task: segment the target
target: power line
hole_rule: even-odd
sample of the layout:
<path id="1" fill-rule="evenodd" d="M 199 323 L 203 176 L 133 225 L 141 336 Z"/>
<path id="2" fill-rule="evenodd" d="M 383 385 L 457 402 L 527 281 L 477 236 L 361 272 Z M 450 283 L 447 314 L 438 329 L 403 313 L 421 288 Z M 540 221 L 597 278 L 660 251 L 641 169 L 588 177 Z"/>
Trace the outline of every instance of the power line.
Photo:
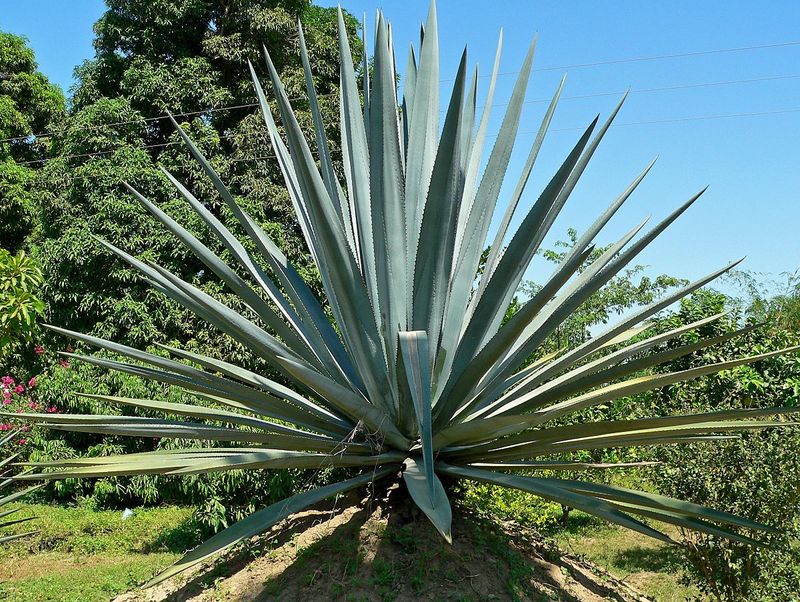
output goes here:
<path id="1" fill-rule="evenodd" d="M 754 117 L 800 113 L 800 108 L 792 108 L 766 111 L 733 113 L 725 114 L 691 116 L 654 120 L 614 123 L 610 127 L 625 127 L 649 125 L 660 125 L 673 123 L 699 121 Z M 45 162 L 57 159 L 66 159 L 103 156 L 115 152 L 120 149 L 105 151 L 99 151 L 95 153 L 85 153 L 39 160 Z M 276 157 L 273 153 L 259 156 L 232 158 L 229 162 L 236 162 L 272 159 Z M 180 143 L 178 141 L 169 142 L 132 148 L 139 149 L 145 149 L 175 145 Z M 555 132 L 584 131 L 584 127 L 550 129 Z M 89 178 L 90 176 L 79 175 L 68 178 L 66 181 Z M 534 134 L 537 130 L 519 131 L 517 135 Z M 487 138 L 494 138 L 498 134 L 491 134 Z M 23 166 L 32 162 L 19 164 Z"/>
<path id="2" fill-rule="evenodd" d="M 799 46 L 800 40 L 765 44 L 734 47 L 679 53 L 622 58 L 602 61 L 537 68 L 533 69 L 534 72 L 575 69 L 617 64 L 631 63 L 708 55 L 776 48 Z M 198 115 L 220 111 L 250 108 L 256 107 L 257 103 L 243 103 L 245 104 L 209 108 L 202 110 L 174 114 L 175 117 Z M 167 114 L 140 119 L 114 122 L 93 127 L 110 127 L 143 121 L 148 122 L 162 120 L 168 118 Z M 43 132 L 43 133 L 0 139 L 0 143 L 22 141 L 32 138 L 40 138 L 53 136 L 56 132 Z M 737 80 L 728 83 L 745 83 L 753 81 L 765 81 L 769 79 L 786 79 L 800 77 L 795 75 L 758 78 L 750 80 Z M 601 93 L 596 95 L 586 95 L 572 98 L 587 98 L 610 95 L 613 93 Z M 518 74 L 519 70 L 501 72 L 497 74 L 502 76 Z M 333 96 L 337 93 L 317 94 L 318 97 Z M 686 88 L 695 87 L 702 87 L 707 84 L 686 85 Z M 440 79 L 441 83 L 455 81 L 451 79 Z M 304 100 L 306 97 L 296 97 L 289 100 Z M 683 89 L 679 87 L 671 87 L 662 90 L 677 89 Z M 725 85 L 722 83 L 710 83 L 707 85 Z M 481 78 L 490 77 L 489 73 L 481 76 Z M 544 100 L 536 100 L 525 103 L 540 102 Z M 654 89 L 648 91 L 659 91 L 662 89 Z"/>
<path id="3" fill-rule="evenodd" d="M 701 82 L 690 84 L 681 84 L 670 86 L 636 89 L 632 89 L 627 92 L 631 94 L 656 93 L 662 92 L 711 87 L 717 87 L 721 86 L 784 80 L 800 79 L 800 74 L 767 76 L 745 79 L 716 81 L 710 82 Z M 606 96 L 621 96 L 625 91 L 621 90 L 619 91 L 594 93 L 568 96 L 562 96 L 559 100 L 576 100 L 603 97 Z M 522 104 L 529 104 L 550 102 L 553 98 L 541 98 L 526 101 Z M 508 102 L 501 103 L 493 103 L 493 107 L 506 106 Z M 482 105 L 478 108 L 482 108 L 486 105 Z"/>
<path id="4" fill-rule="evenodd" d="M 15 163 L 18 165 L 25 166 L 46 163 L 58 159 L 91 158 L 102 156 L 116 152 L 121 149 L 117 148 L 117 149 L 84 153 L 58 156 Z M 170 146 L 178 144 L 177 140 L 168 142 L 139 146 L 133 146 L 121 147 L 137 150 L 143 150 Z"/>
<path id="5" fill-rule="evenodd" d="M 673 59 L 718 54 L 787 47 L 800 46 L 800 40 L 765 44 L 714 49 L 707 50 L 635 57 L 630 57 L 600 61 L 534 68 L 532 72 L 557 71 L 620 64 Z M 501 72 L 497 75 L 505 76 L 517 74 L 520 70 Z M 490 74 L 485 74 L 478 77 L 490 77 Z M 453 78 L 439 81 L 455 81 Z"/>
<path id="6" fill-rule="evenodd" d="M 246 103 L 244 104 L 234 105 L 219 107 L 211 107 L 206 109 L 188 112 L 176 113 L 172 113 L 173 117 L 181 117 L 199 115 L 227 110 L 250 108 L 258 106 L 257 103 Z M 162 120 L 170 118 L 168 114 L 163 114 L 158 116 L 135 119 L 113 122 L 91 126 L 83 128 L 90 131 L 105 128 L 144 122 L 150 122 Z M 51 137 L 58 132 L 50 131 L 51 132 L 33 133 L 29 135 L 0 139 L 0 143 L 8 142 L 23 141 L 32 138 L 42 138 Z M 319 94 L 318 97 L 331 96 L 333 93 L 327 94 Z M 289 100 L 302 100 L 302 97 L 297 97 Z"/>
<path id="7" fill-rule="evenodd" d="M 796 113 L 800 113 L 800 108 L 794 108 L 790 109 L 785 109 L 765 111 L 736 113 L 713 115 L 692 116 L 654 120 L 630 122 L 615 123 L 610 127 L 623 127 L 647 125 L 657 125 L 684 122 L 727 119 L 734 118 L 742 118 Z M 582 130 L 585 128 L 561 128 L 550 130 L 553 132 L 561 132 Z M 532 131 L 518 132 L 524 134 L 534 133 L 533 129 Z"/>
<path id="8" fill-rule="evenodd" d="M 728 80 L 709 82 L 701 82 L 660 87 L 637 89 L 630 90 L 629 94 L 656 93 L 701 88 L 785 80 L 800 79 L 800 74 L 787 74 L 734 80 Z M 257 103 L 247 103 L 243 104 L 212 108 L 204 110 L 172 114 L 175 117 L 191 116 L 227 110 L 231 110 L 258 107 Z M 167 114 L 159 116 L 90 126 L 84 130 L 95 130 L 144 121 L 149 122 L 168 118 Z M 610 96 L 620 96 L 625 91 L 612 91 L 560 97 L 562 101 L 586 99 Z M 53 132 L 44 133 L 12 138 L 0 139 L 0 143 L 27 139 L 32 137 L 36 138 L 52 136 Z M 549 102 L 551 98 L 540 98 L 526 101 L 522 104 L 533 104 Z M 493 107 L 507 106 L 507 102 L 493 103 Z M 36 160 L 21 164 L 33 164 L 45 161 L 46 160 Z M 332 93 L 318 96 L 332 96 Z M 290 100 L 301 100 L 301 98 L 295 98 Z M 481 105 L 477 108 L 482 108 L 486 105 Z"/>

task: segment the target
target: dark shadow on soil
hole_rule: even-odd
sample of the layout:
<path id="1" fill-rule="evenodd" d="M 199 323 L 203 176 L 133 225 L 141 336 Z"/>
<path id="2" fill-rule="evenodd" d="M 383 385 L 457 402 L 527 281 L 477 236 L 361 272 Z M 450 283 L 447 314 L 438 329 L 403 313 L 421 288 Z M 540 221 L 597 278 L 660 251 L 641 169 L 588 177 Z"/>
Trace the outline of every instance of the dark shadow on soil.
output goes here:
<path id="1" fill-rule="evenodd" d="M 300 517 L 291 517 L 282 524 L 282 528 L 269 535 L 256 540 L 251 544 L 240 547 L 233 552 L 226 555 L 223 560 L 216 562 L 213 567 L 196 575 L 178 590 L 170 594 L 165 598 L 165 602 L 182 602 L 200 594 L 211 586 L 217 579 L 229 577 L 244 569 L 254 558 L 285 544 L 297 535 L 319 523 L 327 521 L 336 510 L 329 504 L 318 505 L 319 512 L 310 514 Z"/>
<path id="2" fill-rule="evenodd" d="M 632 572 L 645 571 L 656 572 L 673 569 L 677 571 L 684 565 L 682 548 L 675 546 L 665 546 L 658 548 L 652 548 L 636 547 L 622 551 L 616 555 L 614 563 L 618 566 Z"/>
<path id="3" fill-rule="evenodd" d="M 421 512 L 408 500 L 404 486 L 395 486 L 368 500 L 339 500 L 335 508 L 330 502 L 299 518 L 292 519 L 254 545 L 230 554 L 212 569 L 197 575 L 165 599 L 171 602 L 181 602 L 201 593 L 219 579 L 229 577 L 245 569 L 254 558 L 275 551 L 289 541 L 293 544 L 278 551 L 284 556 L 261 559 L 260 564 L 271 563 L 269 571 L 249 571 L 238 579 L 236 592 L 230 600 L 303 600 L 307 602 L 334 600 L 372 601 L 453 600 L 557 600 L 565 602 L 583 602 L 588 599 L 626 602 L 630 600 L 587 566 L 561 555 L 557 549 L 534 538 L 512 533 L 492 521 L 459 508 L 454 508 L 452 545 L 448 545 Z M 328 529 L 318 529 L 319 536 L 305 537 L 299 546 L 297 537 L 332 517 L 337 508 L 350 508 Z"/>
<path id="4" fill-rule="evenodd" d="M 204 527 L 193 517 L 188 517 L 170 529 L 160 532 L 150 541 L 143 544 L 137 551 L 143 554 L 147 554 L 167 551 L 174 553 L 182 553 L 195 547 L 214 534 L 212 530 Z"/>

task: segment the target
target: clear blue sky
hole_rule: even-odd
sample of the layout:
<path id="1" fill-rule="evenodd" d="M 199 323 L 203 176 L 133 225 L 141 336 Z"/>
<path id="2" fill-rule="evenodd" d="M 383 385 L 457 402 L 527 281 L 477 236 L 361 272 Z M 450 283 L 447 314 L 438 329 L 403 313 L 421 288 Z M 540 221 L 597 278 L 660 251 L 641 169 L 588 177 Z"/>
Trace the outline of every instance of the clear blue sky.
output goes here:
<path id="1" fill-rule="evenodd" d="M 555 229 L 560 234 L 569 226 L 584 228 L 656 154 L 660 157 L 652 173 L 603 235 L 608 242 L 650 213 L 655 221 L 704 185 L 711 185 L 705 196 L 641 256 L 655 271 L 693 278 L 746 254 L 745 269 L 775 274 L 800 268 L 800 29 L 800 4 L 794 0 L 776 0 L 766 5 L 752 2 L 708 1 L 644 2 L 640 0 L 597 2 L 439 0 L 443 79 L 453 77 L 462 46 L 468 44 L 470 63 L 478 62 L 484 74 L 490 69 L 498 31 L 504 29 L 503 73 L 517 70 L 533 33 L 540 33 L 535 68 L 564 67 L 535 73 L 529 88 L 529 100 L 550 98 L 562 74 L 568 73 L 567 88 L 525 199 L 528 207 L 582 128 L 598 112 L 606 115 L 618 99 L 614 94 L 573 100 L 568 97 L 634 90 L 617 120 Z M 28 36 L 44 73 L 65 89 L 71 84 L 73 66 L 92 55 L 92 25 L 104 9 L 100 0 L 31 0 L 16 2 L 5 1 L 0 17 L 0 29 Z M 376 8 L 382 8 L 393 24 L 399 67 L 404 68 L 409 40 L 416 40 L 427 9 L 427 1 L 347 0 L 341 4 L 360 17 L 365 11 L 372 27 Z M 540 101 L 525 106 L 518 153 L 511 165 L 512 178 L 520 168 L 546 105 Z M 581 67 L 587 63 L 777 44 L 783 46 Z M 514 75 L 503 75 L 494 99 L 500 104 L 509 97 Z M 771 113 L 757 116 L 704 119 L 687 119 L 745 113 Z M 497 131 L 503 108 L 498 105 L 489 133 Z M 678 89 L 639 92 L 673 87 Z"/>

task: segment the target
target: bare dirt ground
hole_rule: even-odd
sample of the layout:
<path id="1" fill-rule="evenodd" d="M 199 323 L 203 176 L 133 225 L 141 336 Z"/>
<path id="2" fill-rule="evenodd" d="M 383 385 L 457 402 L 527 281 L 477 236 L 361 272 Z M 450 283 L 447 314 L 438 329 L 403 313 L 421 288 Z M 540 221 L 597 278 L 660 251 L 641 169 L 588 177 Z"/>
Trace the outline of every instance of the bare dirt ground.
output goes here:
<path id="1" fill-rule="evenodd" d="M 381 502 L 344 500 L 294 515 L 256 542 L 217 561 L 167 581 L 149 590 L 132 591 L 116 598 L 114 602 L 309 601 L 404 601 L 553 600 L 573 602 L 644 602 L 647 598 L 594 565 L 566 554 L 515 525 L 500 525 L 457 509 L 453 518 L 453 545 L 448 545 L 421 514 L 390 510 L 393 505 L 390 498 Z"/>

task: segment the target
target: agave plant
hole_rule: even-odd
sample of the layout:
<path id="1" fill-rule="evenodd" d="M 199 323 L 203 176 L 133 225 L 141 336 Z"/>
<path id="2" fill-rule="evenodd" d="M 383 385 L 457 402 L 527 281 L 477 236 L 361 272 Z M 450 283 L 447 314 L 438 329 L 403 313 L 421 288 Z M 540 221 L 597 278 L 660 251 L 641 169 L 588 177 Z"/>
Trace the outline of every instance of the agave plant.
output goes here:
<path id="1" fill-rule="evenodd" d="M 612 421 L 558 420 L 600 403 L 776 356 L 768 353 L 667 374 L 647 372 L 650 367 L 741 334 L 743 330 L 682 346 L 664 344 L 719 317 L 715 316 L 653 337 L 642 334 L 655 314 L 734 267 L 726 266 L 636 311 L 577 347 L 541 357 L 538 352 L 551 333 L 697 200 L 696 193 L 652 229 L 638 237 L 643 221 L 589 263 L 595 237 L 639 185 L 653 164 L 648 165 L 573 245 L 544 286 L 506 323 L 503 318 L 525 271 L 623 103 L 601 124 L 594 118 L 513 233 L 508 231 L 556 108 L 564 81 L 556 90 L 506 208 L 479 279 L 475 277 L 515 141 L 534 54 L 535 40 L 522 64 L 497 138 L 480 173 L 501 48 L 499 42 L 483 113 L 476 111 L 477 69 L 468 82 L 466 51 L 461 58 L 442 125 L 440 121 L 440 76 L 435 6 L 431 6 L 418 54 L 411 48 L 400 98 L 389 24 L 378 14 L 373 69 L 363 60 L 363 89 L 359 86 L 341 13 L 339 17 L 341 143 L 344 183 L 332 159 L 316 96 L 302 30 L 298 38 L 314 125 L 316 157 L 303 135 L 279 77 L 265 49 L 273 99 L 285 137 L 251 64 L 255 92 L 307 246 L 319 270 L 326 297 L 324 306 L 275 243 L 236 202 L 213 168 L 176 122 L 175 127 L 231 211 L 253 252 L 170 172 L 163 172 L 233 258 L 231 266 L 131 186 L 127 189 L 249 307 L 244 316 L 170 272 L 101 241 L 113 253 L 137 269 L 160 292 L 185 306 L 268 362 L 290 386 L 228 362 L 168 346 L 169 358 L 87 335 L 50 327 L 86 344 L 129 358 L 129 362 L 79 354 L 73 358 L 182 388 L 196 395 L 196 405 L 94 395 L 108 402 L 198 420 L 63 414 L 25 416 L 56 429 L 107 434 L 232 442 L 228 447 L 194 447 L 44 463 L 24 480 L 145 474 L 186 475 L 237 469 L 363 467 L 357 476 L 294 496 L 264 508 L 215 535 L 150 582 L 154 584 L 275 525 L 290 514 L 332 496 L 400 473 L 410 496 L 446 540 L 451 540 L 451 508 L 441 477 L 468 479 L 524 490 L 665 541 L 671 540 L 641 517 L 756 544 L 738 528 L 766 532 L 770 527 L 723 512 L 651 493 L 547 475 L 606 466 L 568 461 L 571 452 L 601 448 L 685 443 L 728 437 L 730 431 L 785 425 L 786 407 Z"/>
<path id="2" fill-rule="evenodd" d="M 0 490 L 7 489 L 16 482 L 12 475 L 13 469 L 9 467 L 19 455 L 18 451 L 0 460 Z M 18 500 L 44 486 L 40 484 L 17 490 L 12 493 L 0 493 L 0 508 Z M 26 522 L 36 517 L 15 518 L 10 520 L 6 519 L 21 509 L 17 508 L 10 510 L 0 510 L 0 530 L 9 526 Z M 5 535 L 0 531 L 0 544 L 22 538 L 35 533 L 35 531 L 29 531 L 21 533 Z M 13 430 L 0 439 L 0 449 L 14 439 L 20 436 L 20 430 Z"/>

